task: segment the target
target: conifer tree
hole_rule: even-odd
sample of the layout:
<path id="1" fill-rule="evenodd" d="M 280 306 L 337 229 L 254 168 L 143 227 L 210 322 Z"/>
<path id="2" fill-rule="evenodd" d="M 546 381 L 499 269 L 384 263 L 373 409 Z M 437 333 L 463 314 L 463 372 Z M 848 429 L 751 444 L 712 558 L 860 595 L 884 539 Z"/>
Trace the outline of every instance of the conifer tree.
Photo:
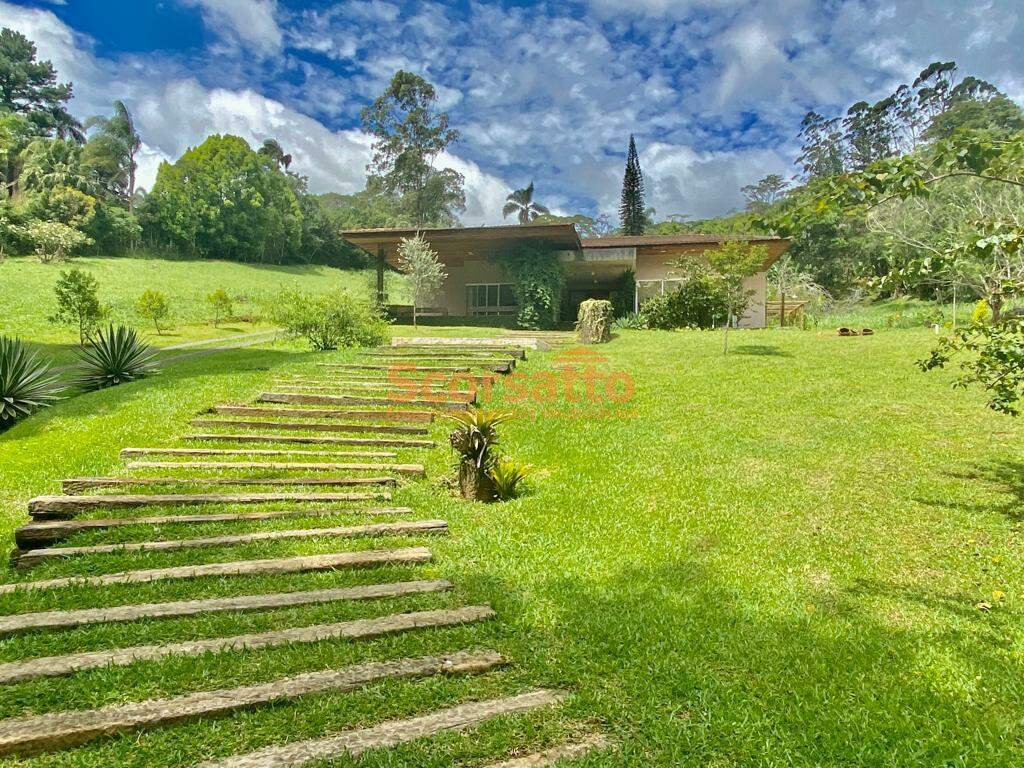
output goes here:
<path id="1" fill-rule="evenodd" d="M 643 235 L 646 223 L 646 215 L 643 177 L 639 162 L 634 139 L 631 134 L 621 195 L 620 212 L 621 227 L 623 235 Z"/>

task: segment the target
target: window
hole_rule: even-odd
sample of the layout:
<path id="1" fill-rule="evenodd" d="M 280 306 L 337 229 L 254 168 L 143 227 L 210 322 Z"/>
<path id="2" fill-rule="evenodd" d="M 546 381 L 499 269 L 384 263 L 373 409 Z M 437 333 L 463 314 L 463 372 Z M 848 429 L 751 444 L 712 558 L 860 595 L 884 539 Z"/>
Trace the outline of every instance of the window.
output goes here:
<path id="1" fill-rule="evenodd" d="M 486 284 L 467 284 L 467 314 L 472 315 L 494 315 L 513 314 L 517 311 L 517 307 L 512 284 L 502 283 L 490 283 Z"/>
<path id="2" fill-rule="evenodd" d="M 636 280 L 636 308 L 638 309 L 646 301 L 655 296 L 671 292 L 681 287 L 683 280 L 676 278 L 670 278 L 666 279 L 660 279 Z"/>

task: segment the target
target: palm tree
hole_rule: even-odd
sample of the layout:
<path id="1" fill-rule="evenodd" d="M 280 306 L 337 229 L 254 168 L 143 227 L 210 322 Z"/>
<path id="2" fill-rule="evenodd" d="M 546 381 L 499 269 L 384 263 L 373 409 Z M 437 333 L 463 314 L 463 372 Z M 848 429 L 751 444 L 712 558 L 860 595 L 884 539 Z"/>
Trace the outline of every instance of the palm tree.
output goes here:
<path id="1" fill-rule="evenodd" d="M 541 215 L 550 213 L 548 208 L 533 201 L 534 184 L 532 180 L 528 187 L 514 191 L 508 195 L 506 204 L 503 209 L 503 218 L 507 218 L 511 214 L 516 213 L 521 226 L 527 224 Z"/>
<path id="2" fill-rule="evenodd" d="M 278 167 L 287 171 L 292 161 L 292 156 L 285 153 L 280 143 L 275 139 L 271 138 L 264 141 L 257 153 L 261 155 L 273 160 Z"/>
<path id="3" fill-rule="evenodd" d="M 134 119 L 123 101 L 118 100 L 113 103 L 114 113 L 110 118 L 99 116 L 93 117 L 86 121 L 85 128 L 99 127 L 103 143 L 108 146 L 117 157 L 117 163 L 120 167 L 121 180 L 118 185 L 124 184 L 124 196 L 130 212 L 134 206 L 137 163 L 135 159 L 141 148 L 142 142 L 134 124 Z"/>

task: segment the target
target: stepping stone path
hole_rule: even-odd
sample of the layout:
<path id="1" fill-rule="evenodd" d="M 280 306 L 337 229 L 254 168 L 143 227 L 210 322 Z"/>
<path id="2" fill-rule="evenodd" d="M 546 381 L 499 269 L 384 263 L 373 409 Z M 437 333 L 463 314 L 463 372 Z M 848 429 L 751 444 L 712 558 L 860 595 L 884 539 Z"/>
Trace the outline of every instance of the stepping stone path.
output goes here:
<path id="1" fill-rule="evenodd" d="M 44 563 L 82 563 L 77 575 L 0 583 L 0 596 L 200 578 L 215 586 L 230 578 L 400 567 L 407 570 L 434 558 L 430 549 L 423 545 L 346 549 L 342 542 L 399 537 L 415 540 L 450 533 L 444 520 L 417 519 L 413 508 L 366 505 L 391 496 L 378 488 L 425 475 L 423 463 L 399 463 L 396 450 L 419 451 L 437 446 L 427 435 L 436 412 L 468 409 L 477 392 L 468 383 L 485 384 L 527 358 L 525 344 L 445 343 L 386 347 L 363 354 L 366 363 L 321 364 L 328 373 L 315 379 L 284 378 L 252 403 L 217 403 L 188 423 L 205 431 L 184 436 L 189 445 L 123 448 L 124 475 L 62 479 L 63 495 L 40 495 L 27 502 L 32 521 L 15 531 L 14 565 L 22 570 Z M 374 661 L 312 671 L 253 684 L 81 710 L 36 712 L 0 720 L 0 753 L 20 756 L 72 748 L 100 738 L 214 717 L 321 694 L 350 692 L 383 681 L 486 674 L 509 663 L 494 650 L 452 648 L 439 655 Z M 82 651 L 0 662 L 0 686 L 176 657 L 211 658 L 210 654 L 255 654 L 262 649 L 317 643 L 343 643 L 493 620 L 496 612 L 484 604 L 400 612 L 342 621 L 282 626 L 266 631 Z M 347 586 L 0 615 L 0 638 L 35 632 L 61 632 L 83 627 L 363 602 L 368 603 L 450 592 L 455 585 L 447 581 L 406 578 Z M 537 689 L 490 700 L 464 702 L 445 709 L 209 760 L 205 768 L 278 768 L 360 754 L 445 732 L 468 730 L 491 719 L 558 706 L 565 693 Z M 223 555 L 196 565 L 145 567 L 145 558 L 167 552 L 212 550 L 260 543 L 265 545 L 314 539 L 332 550 L 322 554 L 239 560 Z M 534 768 L 558 764 L 610 746 L 602 735 L 594 734 L 526 756 L 495 756 L 489 768 Z M 221 486 L 368 486 L 367 490 L 215 492 Z M 114 554 L 136 558 L 142 567 L 108 574 L 90 567 L 90 557 Z M 94 538 L 121 529 L 149 530 L 148 540 L 113 541 Z M 185 528 L 229 524 L 237 533 L 184 535 Z M 245 530 L 255 522 L 295 520 L 301 526 L 272 530 Z M 341 523 L 324 519 L 338 517 L 387 521 Z M 61 544 L 80 534 L 92 534 L 83 544 Z M 396 382 L 382 377 L 393 368 L 404 378 Z M 173 535 L 162 534 L 165 525 L 177 526 Z M 291 448 L 298 443 L 322 448 Z"/>

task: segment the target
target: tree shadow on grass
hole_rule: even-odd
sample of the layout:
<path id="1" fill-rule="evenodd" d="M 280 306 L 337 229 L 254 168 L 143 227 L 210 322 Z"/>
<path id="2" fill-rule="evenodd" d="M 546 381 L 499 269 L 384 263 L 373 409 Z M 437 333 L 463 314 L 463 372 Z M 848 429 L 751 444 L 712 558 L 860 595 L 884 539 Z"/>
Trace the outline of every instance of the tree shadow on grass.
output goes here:
<path id="1" fill-rule="evenodd" d="M 732 352 L 741 355 L 769 357 L 792 357 L 791 353 L 780 349 L 779 347 L 771 345 L 741 345 L 733 348 Z"/>
<path id="2" fill-rule="evenodd" d="M 967 481 L 981 482 L 1009 498 L 1002 504 L 994 504 L 989 501 L 976 505 L 969 505 L 957 500 L 951 501 L 917 498 L 916 501 L 925 505 L 961 509 L 968 508 L 980 512 L 997 511 L 1008 519 L 1017 522 L 1024 521 L 1024 462 L 1012 461 L 1000 461 L 985 465 L 978 465 L 965 471 L 944 473 L 949 477 Z"/>
<path id="3" fill-rule="evenodd" d="M 968 607 L 961 596 L 906 589 L 883 581 L 857 581 L 852 588 L 811 587 L 790 606 L 780 605 L 752 589 L 736 589 L 703 563 L 682 561 L 653 568 L 627 567 L 616 573 L 582 579 L 557 576 L 532 585 L 529 600 L 516 594 L 517 584 L 483 572 L 458 577 L 476 597 L 491 600 L 509 629 L 516 662 L 531 666 L 537 684 L 563 687 L 577 693 L 570 705 L 574 717 L 595 719 L 622 747 L 612 765 L 875 765 L 1019 765 L 1021 745 L 1012 730 L 1022 715 L 1018 686 L 1024 662 L 1009 651 L 1015 632 L 1010 612 L 986 614 Z M 980 688 L 970 695 L 960 687 L 970 679 Z"/>

